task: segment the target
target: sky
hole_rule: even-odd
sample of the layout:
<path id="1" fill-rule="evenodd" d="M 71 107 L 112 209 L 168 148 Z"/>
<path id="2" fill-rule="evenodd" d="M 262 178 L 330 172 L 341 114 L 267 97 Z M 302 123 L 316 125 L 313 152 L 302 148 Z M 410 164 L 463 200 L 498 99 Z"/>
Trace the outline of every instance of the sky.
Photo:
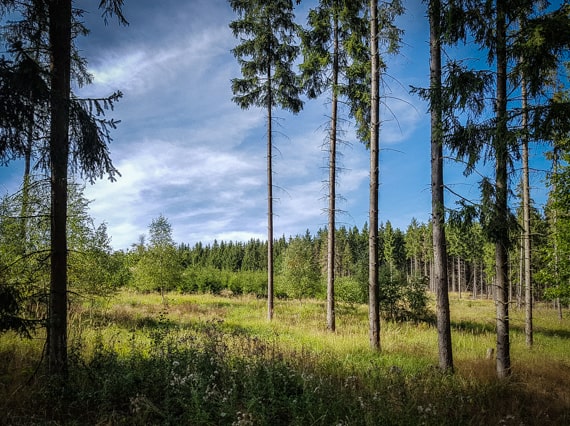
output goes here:
<path id="1" fill-rule="evenodd" d="M 108 116 L 121 120 L 110 147 L 112 159 L 121 175 L 114 183 L 104 179 L 85 187 L 85 196 L 91 201 L 90 212 L 96 223 L 106 222 L 114 249 L 127 249 L 148 231 L 150 221 L 162 214 L 170 221 L 175 242 L 193 245 L 198 242 L 263 240 L 267 238 L 266 145 L 265 111 L 256 108 L 242 110 L 232 102 L 231 79 L 240 76 L 240 69 L 230 50 L 238 44 L 228 25 L 236 16 L 226 0 L 126 0 L 123 12 L 130 25 L 121 27 L 113 18 L 105 26 L 96 2 L 80 0 L 75 5 L 86 10 L 85 22 L 91 33 L 77 42 L 94 78 L 93 84 L 78 90 L 80 96 L 101 98 L 119 89 L 125 95 Z M 381 112 L 379 214 L 381 222 L 389 221 L 404 232 L 413 217 L 422 222 L 429 222 L 431 210 L 429 148 L 430 132 L 427 105 L 409 92 L 410 86 L 427 87 L 429 75 L 429 36 L 425 5 L 419 0 L 404 1 L 407 13 L 396 22 L 405 31 L 400 55 L 386 58 L 389 66 L 383 84 L 384 105 Z M 327 166 L 326 133 L 330 106 L 327 96 L 305 101 L 304 109 L 298 115 L 276 110 L 274 173 L 274 236 L 292 236 L 326 227 Z M 360 228 L 368 221 L 369 152 L 356 138 L 353 124 L 345 120 L 343 128 L 338 188 L 337 225 Z M 476 180 L 464 178 L 461 166 L 446 161 L 445 178 L 449 186 L 468 198 L 478 198 Z M 20 162 L 0 168 L 0 195 L 13 192 L 20 186 L 23 167 Z M 532 195 L 539 205 L 544 202 L 542 175 L 538 173 L 531 177 Z M 297 22 L 305 24 L 307 8 L 315 6 L 315 1 L 305 1 L 296 10 Z M 531 151 L 531 161 L 540 161 L 540 152 Z"/>

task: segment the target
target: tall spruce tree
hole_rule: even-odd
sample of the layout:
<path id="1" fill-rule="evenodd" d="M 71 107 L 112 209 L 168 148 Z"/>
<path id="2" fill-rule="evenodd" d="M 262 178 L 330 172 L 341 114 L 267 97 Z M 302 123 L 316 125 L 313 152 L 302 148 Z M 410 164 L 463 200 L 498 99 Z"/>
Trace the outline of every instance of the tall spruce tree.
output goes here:
<path id="1" fill-rule="evenodd" d="M 543 268 L 537 272 L 537 280 L 543 283 L 545 287 L 544 291 L 545 299 L 553 301 L 558 311 L 559 320 L 563 319 L 562 304 L 570 304 L 570 217 L 568 213 L 570 209 L 570 136 L 569 121 L 563 117 L 556 117 L 550 127 L 552 144 L 552 150 L 547 153 L 547 159 L 551 161 L 551 169 L 547 176 L 547 182 L 550 186 L 547 205 L 545 210 L 548 221 L 548 231 L 546 241 L 546 245 L 543 249 L 542 256 L 544 260 Z M 557 80 L 552 101 L 554 105 L 563 105 L 570 102 L 570 90 Z M 565 63 L 566 75 L 563 79 L 567 80 L 570 73 L 570 63 Z"/>
<path id="2" fill-rule="evenodd" d="M 106 129 L 103 125 L 103 134 L 99 130 L 96 121 L 89 115 L 72 108 L 71 95 L 71 66 L 73 13 L 71 0 L 52 0 L 48 7 L 49 24 L 50 80 L 50 122 L 49 155 L 51 186 L 51 262 L 48 340 L 48 364 L 50 372 L 56 375 L 67 376 L 67 232 L 66 234 L 68 169 L 70 165 L 70 132 L 71 112 L 75 111 L 79 120 L 86 124 L 78 135 L 74 135 L 80 148 L 78 162 L 83 172 L 91 179 L 95 176 L 101 176 L 104 172 L 113 177 L 116 171 L 112 165 L 107 150 L 105 134 Z M 104 0 L 99 4 L 109 13 L 115 13 L 125 22 L 120 11 L 122 0 Z"/>
<path id="3" fill-rule="evenodd" d="M 547 15 L 541 12 L 542 1 L 522 0 L 514 2 L 499 1 L 481 1 L 461 2 L 462 10 L 456 9 L 456 18 L 470 31 L 460 34 L 465 40 L 468 33 L 487 54 L 488 63 L 494 69 L 474 72 L 464 70 L 456 63 L 448 80 L 453 82 L 447 92 L 447 100 L 458 97 L 465 98 L 456 103 L 476 110 L 480 123 L 470 118 L 462 124 L 457 118 L 447 139 L 451 148 L 457 152 L 458 156 L 467 158 L 467 173 L 471 173 L 480 160 L 492 160 L 494 167 L 494 179 L 484 178 L 481 184 L 482 193 L 481 220 L 486 236 L 493 242 L 495 250 L 495 265 L 497 353 L 496 364 L 498 377 L 505 377 L 511 374 L 509 318 L 509 292 L 508 251 L 511 243 L 509 231 L 514 222 L 509 206 L 509 172 L 514 160 L 518 159 L 517 132 L 522 108 L 512 108 L 514 90 L 509 90 L 509 83 L 515 87 L 521 82 L 516 78 L 524 74 L 529 94 L 538 94 L 545 83 L 544 72 L 556 62 L 556 56 L 568 43 L 568 11 L 566 6 L 561 7 L 560 12 Z M 524 109 L 530 115 L 528 132 L 536 137 L 544 137 L 556 111 L 550 105 Z M 517 33 L 515 25 L 522 15 L 528 18 Z M 486 105 L 481 101 L 486 98 L 494 100 L 492 104 Z M 520 59 L 518 67 L 512 67 L 515 59 Z M 492 110 L 492 119 L 487 118 Z"/>
<path id="4" fill-rule="evenodd" d="M 304 60 L 300 66 L 302 86 L 309 98 L 315 98 L 329 90 L 331 98 L 331 112 L 329 129 L 328 202 L 327 265 L 327 328 L 334 332 L 336 327 L 335 312 L 335 267 L 336 251 L 335 236 L 336 232 L 335 217 L 337 211 L 336 206 L 337 164 L 338 129 L 339 125 L 338 107 L 339 97 L 343 92 L 342 86 L 347 84 L 346 75 L 358 54 L 364 49 L 363 41 L 366 37 L 366 22 L 362 15 L 366 5 L 366 0 L 321 0 L 316 8 L 309 11 L 308 22 L 308 29 L 301 31 L 301 48 Z M 343 93 L 351 93 L 345 89 Z M 361 57 L 355 61 L 362 61 Z"/>
<path id="5" fill-rule="evenodd" d="M 116 172 L 110 161 L 107 145 L 109 139 L 108 126 L 115 127 L 114 121 L 99 120 L 89 110 L 81 107 L 82 102 L 71 95 L 72 63 L 74 36 L 86 31 L 71 31 L 84 29 L 74 18 L 82 14 L 78 11 L 74 12 L 71 0 L 56 0 L 46 3 L 35 0 L 20 2 L 2 1 L 2 12 L 9 11 L 22 14 L 31 31 L 22 33 L 34 48 L 46 47 L 48 65 L 43 69 L 48 76 L 46 80 L 49 88 L 44 100 L 48 113 L 48 131 L 47 156 L 43 158 L 44 167 L 49 170 L 51 183 L 50 282 L 50 291 L 48 315 L 47 351 L 48 370 L 51 374 L 66 378 L 67 372 L 67 237 L 66 233 L 68 168 L 75 166 L 91 180 L 105 173 L 113 177 Z M 33 123 L 16 115 L 10 123 L 3 123 L 3 131 L 8 128 L 21 130 L 9 133 L 10 143 L 4 146 L 0 156 L 4 159 L 22 155 L 29 143 L 29 138 L 20 138 L 22 134 L 27 135 Z M 102 0 L 99 5 L 104 11 L 104 16 L 116 14 L 121 22 L 126 23 L 121 12 L 122 0 Z M 119 98 L 120 93 L 104 101 L 108 105 Z M 75 144 L 74 154 L 70 161 L 70 142 Z M 8 104 L 21 105 L 20 100 L 8 99 Z M 47 46 L 39 46 L 35 44 L 47 39 Z M 75 76 L 84 75 L 80 62 L 80 70 Z M 2 92 L 2 103 L 6 102 Z M 20 76 L 19 81 L 24 81 L 24 77 Z M 80 85 L 86 81 L 79 79 Z M 104 112 L 101 107 L 98 112 Z"/>
<path id="6" fill-rule="evenodd" d="M 49 146 L 51 186 L 51 260 L 48 344 L 47 348 L 49 369 L 51 373 L 67 375 L 67 237 L 66 233 L 68 169 L 69 157 L 69 110 L 71 83 L 71 50 L 72 0 L 55 0 L 50 2 L 48 11 L 50 22 L 49 28 L 50 60 L 50 108 L 51 116 Z"/>
<path id="7" fill-rule="evenodd" d="M 381 3 L 371 0 L 365 15 L 369 22 L 369 36 L 365 42 L 368 48 L 360 51 L 358 57 L 363 59 L 354 63 L 347 72 L 348 83 L 345 89 L 350 101 L 349 105 L 350 115 L 355 119 L 358 137 L 370 149 L 370 173 L 368 251 L 369 338 L 370 345 L 373 350 L 380 350 L 380 337 L 379 262 L 378 231 L 379 146 L 380 116 L 380 89 L 381 75 L 387 67 L 380 54 L 381 48 L 383 53 L 394 54 L 399 51 L 402 31 L 394 23 L 395 18 L 403 13 L 404 9 L 400 0 L 394 0 Z"/>
<path id="8" fill-rule="evenodd" d="M 273 317 L 274 280 L 273 239 L 273 171 L 272 167 L 273 157 L 272 153 L 273 143 L 273 110 L 277 107 L 297 113 L 302 109 L 303 104 L 299 97 L 301 92 L 296 75 L 291 68 L 300 50 L 295 44 L 296 28 L 294 22 L 293 4 L 291 0 L 228 0 L 231 6 L 239 17 L 229 25 L 234 35 L 241 42 L 232 51 L 241 67 L 242 78 L 232 78 L 233 101 L 243 109 L 248 109 L 253 106 L 265 108 L 267 115 L 267 166 L 268 240 L 268 309 L 267 316 L 270 321 Z"/>
<path id="9" fill-rule="evenodd" d="M 401 33 L 394 25 L 394 18 L 404 12 L 400 0 L 385 2 L 379 7 L 377 0 L 370 0 L 370 79 L 369 116 L 365 111 L 361 118 L 369 117 L 368 126 L 368 140 L 370 152 L 369 232 L 369 342 L 372 349 L 381 351 L 380 335 L 379 264 L 378 230 L 379 224 L 378 218 L 379 164 L 380 100 L 380 88 L 381 74 L 386 68 L 386 64 L 381 60 L 379 49 L 380 45 L 387 47 L 387 52 L 394 53 L 398 51 Z"/>
<path id="10" fill-rule="evenodd" d="M 549 131 L 541 128 L 546 122 L 546 128 L 550 127 L 552 122 L 560 122 L 560 118 L 548 119 L 536 113 L 544 99 L 552 99 L 552 95 L 548 93 L 548 89 L 556 84 L 553 80 L 565 51 L 569 49 L 570 34 L 569 21 L 570 5 L 566 4 L 545 14 L 541 9 L 545 6 L 539 4 L 539 10 L 532 14 L 524 13 L 518 17 L 519 26 L 513 49 L 518 61 L 512 74 L 521 87 L 521 133 L 520 137 L 522 148 L 522 190 L 521 197 L 523 213 L 523 277 L 525 293 L 525 326 L 526 342 L 528 347 L 533 346 L 533 292 L 531 236 L 531 203 L 529 177 L 529 143 L 534 140 L 549 140 L 552 136 Z M 567 106 L 561 108 L 562 115 L 566 115 Z M 534 114 L 534 123 L 529 122 Z M 540 124 L 537 129 L 537 117 Z"/>
<path id="11" fill-rule="evenodd" d="M 429 93 L 431 121 L 431 178 L 432 224 L 433 266 L 433 277 L 436 294 L 436 306 L 438 341 L 439 367 L 445 371 L 453 371 L 453 362 L 448 289 L 447 262 L 447 253 L 445 231 L 445 213 L 443 167 L 443 124 L 442 81 L 441 47 L 442 39 L 442 6 L 440 0 L 431 0 L 428 5 L 428 13 L 430 25 L 430 88 Z"/>

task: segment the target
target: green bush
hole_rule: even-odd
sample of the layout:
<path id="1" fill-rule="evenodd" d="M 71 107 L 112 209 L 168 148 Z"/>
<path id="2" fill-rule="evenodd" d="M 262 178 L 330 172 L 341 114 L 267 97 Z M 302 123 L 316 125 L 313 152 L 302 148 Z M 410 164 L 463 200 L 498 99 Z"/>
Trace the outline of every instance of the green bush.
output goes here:
<path id="1" fill-rule="evenodd" d="M 355 278 L 351 277 L 338 277 L 335 281 L 335 291 L 336 299 L 343 302 L 351 304 L 366 303 L 368 295 L 367 292 L 367 283 L 364 284 Z"/>
<path id="2" fill-rule="evenodd" d="M 182 278 L 178 286 L 178 290 L 185 293 L 206 293 L 219 294 L 223 289 L 227 287 L 227 278 L 224 272 L 212 267 L 197 268 L 193 267 L 188 267 L 182 275 Z"/>
<path id="3" fill-rule="evenodd" d="M 427 281 L 425 277 L 414 277 L 408 278 L 401 272 L 395 269 L 391 270 L 387 267 L 382 267 L 379 272 L 380 290 L 380 305 L 382 313 L 389 318 L 395 321 L 432 321 L 433 314 L 429 311 L 428 304 L 429 298 L 427 293 L 428 289 Z"/>
<path id="4" fill-rule="evenodd" d="M 266 271 L 244 271 L 236 273 L 241 277 L 242 281 L 242 289 L 243 293 L 247 294 L 251 294 L 255 295 L 259 297 L 265 297 L 267 294 L 267 287 L 268 279 Z"/>

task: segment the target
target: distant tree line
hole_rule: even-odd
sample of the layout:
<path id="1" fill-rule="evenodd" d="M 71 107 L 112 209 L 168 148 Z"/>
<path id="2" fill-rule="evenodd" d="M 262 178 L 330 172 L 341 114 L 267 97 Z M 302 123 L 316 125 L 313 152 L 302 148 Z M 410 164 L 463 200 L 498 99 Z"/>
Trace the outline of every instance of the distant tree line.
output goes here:
<path id="1" fill-rule="evenodd" d="M 82 185 L 70 185 L 68 231 L 70 254 L 70 288 L 72 301 L 111 296 L 122 287 L 144 292 L 223 293 L 231 295 L 250 294 L 259 297 L 267 297 L 267 242 L 262 240 L 198 242 L 193 245 L 173 242 L 171 224 L 162 214 L 150 223 L 148 239 L 144 235 L 127 250 L 112 251 L 105 224 L 95 225 L 89 214 L 89 202 L 83 195 Z M 31 181 L 26 199 L 27 227 L 26 238 L 22 241 L 22 191 L 0 199 L 0 262 L 6 287 L 17 290 L 3 296 L 14 302 L 3 310 L 0 320 L 0 330 L 16 329 L 27 335 L 46 321 L 46 303 L 49 285 L 49 230 L 47 197 L 48 181 Z M 380 298 L 381 311 L 385 317 L 395 320 L 434 320 L 428 309 L 428 293 L 434 291 L 431 225 L 412 220 L 405 231 L 394 228 L 389 220 L 378 228 Z M 327 257 L 328 232 L 325 227 L 312 235 L 308 230 L 302 235 L 282 236 L 274 241 L 276 281 L 276 296 L 280 298 L 326 298 Z M 446 228 L 448 255 L 448 289 L 463 298 L 494 298 L 494 260 L 492 243 L 486 239 L 480 224 L 476 222 L 467 225 L 448 222 Z M 566 277 L 570 268 L 564 244 L 553 245 L 553 239 L 558 240 L 561 232 L 567 232 L 568 218 L 559 218 L 555 224 L 552 217 L 553 202 L 549 202 L 546 216 L 533 208 L 533 269 L 536 279 L 534 296 L 537 301 L 550 301 L 558 308 L 570 304 L 570 291 Z M 361 228 L 340 226 L 336 231 L 335 269 L 338 302 L 347 304 L 368 303 L 368 225 Z M 511 302 L 520 308 L 524 303 L 524 289 L 522 283 L 521 232 L 510 235 L 513 241 L 509 266 L 511 286 L 509 292 Z M 554 247 L 558 250 L 558 268 L 552 270 Z"/>
<path id="2" fill-rule="evenodd" d="M 154 280 L 140 273 L 146 259 L 151 259 L 157 248 L 153 243 L 146 244 L 134 244 L 124 255 L 137 278 L 129 281 L 129 285 L 142 290 L 157 291 L 164 289 L 186 292 L 203 292 L 240 294 L 247 293 L 265 297 L 267 290 L 267 241 L 252 239 L 246 242 L 234 241 L 217 241 L 207 244 L 200 242 L 193 245 L 169 243 L 173 254 L 169 257 L 171 271 L 177 271 L 168 279 Z M 431 224 L 425 224 L 413 219 L 405 231 L 393 227 L 389 220 L 378 229 L 379 262 L 382 312 L 392 318 L 420 317 L 426 312 L 409 313 L 406 298 L 418 297 L 427 291 L 435 292 L 433 277 L 433 255 Z M 283 236 L 274 240 L 276 281 L 276 296 L 289 298 L 326 297 L 328 231 L 325 227 L 313 235 L 307 230 L 303 235 Z M 480 224 L 476 221 L 468 225 L 448 222 L 446 228 L 448 255 L 448 289 L 464 298 L 494 298 L 495 263 L 492 243 L 486 239 Z M 367 303 L 368 273 L 368 227 L 365 223 L 362 228 L 341 226 L 335 232 L 335 271 L 339 301 L 350 303 Z M 536 273 L 535 296 L 536 301 L 551 301 L 558 306 L 570 303 L 568 292 L 551 279 L 549 237 L 551 226 L 549 217 L 533 208 L 533 269 Z M 524 304 L 524 289 L 522 285 L 521 234 L 513 231 L 509 266 L 511 286 L 509 290 L 510 300 L 519 307 Z M 157 222 L 169 223 L 163 216 L 150 225 L 151 235 Z"/>

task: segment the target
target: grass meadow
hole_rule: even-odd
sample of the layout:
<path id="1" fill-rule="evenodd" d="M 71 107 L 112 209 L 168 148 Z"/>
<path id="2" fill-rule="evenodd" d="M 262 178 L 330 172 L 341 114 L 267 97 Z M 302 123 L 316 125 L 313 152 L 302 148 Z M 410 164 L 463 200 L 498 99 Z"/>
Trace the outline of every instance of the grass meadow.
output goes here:
<path id="1" fill-rule="evenodd" d="M 530 350 L 525 346 L 524 311 L 511 307 L 511 354 L 514 374 L 507 380 L 496 380 L 494 360 L 486 358 L 487 349 L 495 346 L 493 301 L 461 299 L 451 294 L 452 334 L 456 374 L 441 374 L 437 368 L 437 337 L 433 325 L 381 321 L 381 353 L 369 350 L 367 306 L 361 305 L 337 305 L 337 332 L 327 332 L 324 301 L 276 300 L 274 321 L 266 321 L 266 301 L 252 297 L 168 294 L 164 304 L 160 295 L 122 292 L 109 300 L 73 306 L 70 313 L 69 340 L 70 374 L 65 389 L 47 379 L 40 364 L 45 346 L 42 334 L 29 341 L 10 334 L 0 335 L 0 420 L 0 424 L 23 425 L 152 425 L 538 425 L 570 425 L 570 319 L 559 320 L 556 311 L 540 304 L 534 310 L 535 344 Z"/>

